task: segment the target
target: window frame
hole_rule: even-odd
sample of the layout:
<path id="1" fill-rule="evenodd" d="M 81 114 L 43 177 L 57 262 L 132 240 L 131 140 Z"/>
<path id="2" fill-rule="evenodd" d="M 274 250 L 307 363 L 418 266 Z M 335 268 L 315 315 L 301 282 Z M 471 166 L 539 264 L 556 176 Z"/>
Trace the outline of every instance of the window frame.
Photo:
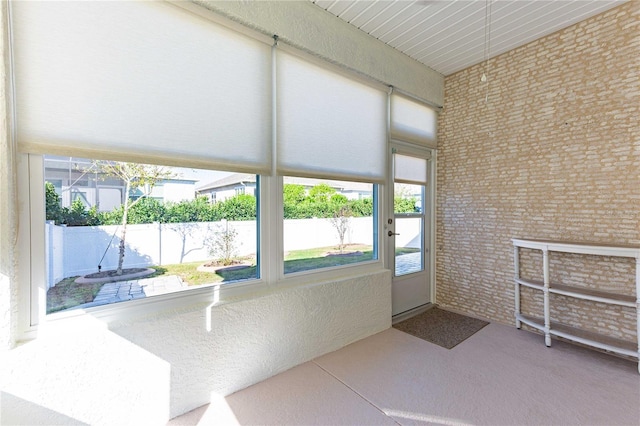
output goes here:
<path id="1" fill-rule="evenodd" d="M 227 303 L 231 297 L 234 301 L 254 298 L 283 289 L 352 278 L 377 272 L 383 269 L 389 248 L 383 233 L 384 225 L 382 218 L 387 214 L 387 182 L 383 180 L 376 184 L 377 194 L 374 211 L 376 225 L 374 234 L 377 259 L 356 263 L 284 274 L 283 225 L 283 178 L 277 175 L 277 131 L 276 108 L 272 105 L 271 175 L 261 174 L 250 169 L 247 172 L 256 173 L 260 178 L 257 227 L 259 270 L 257 279 L 223 284 L 202 285 L 183 291 L 78 310 L 67 310 L 46 315 L 45 256 L 45 227 L 44 162 L 39 150 L 28 154 L 29 146 L 16 155 L 18 205 L 19 209 L 19 223 L 17 247 L 19 284 L 18 297 L 18 332 L 20 341 L 34 338 L 42 325 L 65 325 L 75 318 L 90 316 L 107 323 L 126 320 L 167 310 L 185 309 L 196 304 L 214 306 Z M 384 83 L 314 57 L 295 48 L 276 42 L 272 50 L 272 93 L 276 93 L 275 64 L 276 46 L 354 80 L 361 80 L 370 85 L 382 85 L 386 93 L 388 86 Z M 207 19 L 250 38 L 272 45 L 272 38 L 212 13 L 206 12 L 197 5 L 180 5 L 179 8 Z M 164 158 L 170 166 L 203 167 L 201 159 L 172 157 L 167 154 L 153 155 L 153 162 L 161 162 Z M 140 155 L 123 151 L 112 151 L 114 159 L 140 162 Z M 381 118 L 387 127 L 386 154 L 389 134 L 389 105 L 387 105 L 387 115 Z M 345 180 L 345 176 L 323 176 L 328 179 Z M 15 120 L 12 125 L 13 137 L 16 140 Z M 86 156 L 81 146 L 77 155 Z M 11 105 L 14 121 L 16 105 Z M 65 155 L 65 147 L 60 147 L 60 153 Z M 13 69 L 9 69 L 10 77 L 14 78 Z"/>
<path id="2" fill-rule="evenodd" d="M 373 222 L 372 231 L 373 252 L 374 258 L 369 260 L 334 266 L 330 266 L 288 273 L 284 271 L 284 228 L 280 233 L 281 242 L 280 249 L 282 252 L 282 258 L 280 262 L 280 280 L 303 278 L 311 274 L 316 273 L 326 272 L 334 270 L 339 271 L 343 269 L 352 269 L 360 265 L 365 267 L 378 263 L 382 265 L 383 261 L 380 256 L 382 240 L 379 235 L 382 235 L 380 220 L 380 209 L 382 208 L 380 196 L 380 192 L 381 184 L 370 182 L 365 183 L 372 185 L 373 211 L 372 218 Z M 278 190 L 280 197 L 280 203 L 279 207 L 282 218 L 282 227 L 284 227 L 284 176 L 280 178 Z M 321 182 L 325 180 L 334 180 L 344 182 L 359 182 L 357 181 L 349 181 L 342 177 L 337 177 L 334 179 L 330 179 L 319 177 L 304 177 L 307 179 L 313 179 Z"/>
<path id="3" fill-rule="evenodd" d="M 185 308 L 197 304 L 204 304 L 210 307 L 227 303 L 229 299 L 252 299 L 270 292 L 303 285 L 307 285 L 373 273 L 383 269 L 384 250 L 382 236 L 382 225 L 378 219 L 382 208 L 384 185 L 373 184 L 378 193 L 374 208 L 374 215 L 377 233 L 374 237 L 377 250 L 377 259 L 350 264 L 284 274 L 283 228 L 284 220 L 283 195 L 283 177 L 258 175 L 259 185 L 257 228 L 258 238 L 258 278 L 249 280 L 226 283 L 206 284 L 178 292 L 81 309 L 72 309 L 46 314 L 46 288 L 44 155 L 19 153 L 17 157 L 18 195 L 20 208 L 19 215 L 20 223 L 28 225 L 20 227 L 18 232 L 19 274 L 21 278 L 19 293 L 19 316 L 18 323 L 20 340 L 30 340 L 37 337 L 38 329 L 43 326 L 64 326 L 77 319 L 90 316 L 107 323 L 127 320 L 168 310 Z"/>

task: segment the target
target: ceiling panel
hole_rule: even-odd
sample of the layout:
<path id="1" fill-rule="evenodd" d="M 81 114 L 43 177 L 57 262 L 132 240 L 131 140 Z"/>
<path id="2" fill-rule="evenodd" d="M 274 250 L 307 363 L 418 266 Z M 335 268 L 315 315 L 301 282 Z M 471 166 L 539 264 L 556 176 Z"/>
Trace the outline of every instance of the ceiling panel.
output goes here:
<path id="1" fill-rule="evenodd" d="M 350 23 L 367 9 L 372 6 L 377 2 L 371 1 L 349 1 L 350 4 L 351 5 L 340 14 L 340 18 Z"/>
<path id="2" fill-rule="evenodd" d="M 320 6 L 324 8 L 324 9 L 337 16 L 339 16 L 343 13 L 356 2 L 354 1 L 338 1 L 333 0 L 329 1 L 324 1 L 320 2 L 320 1 L 316 2 L 317 5 L 321 5 L 318 3 L 328 4 L 325 6 Z"/>
<path id="3" fill-rule="evenodd" d="M 390 1 L 385 9 L 381 13 L 359 27 L 362 30 L 367 33 L 372 35 L 377 34 L 384 34 L 387 30 L 384 28 L 393 28 L 395 22 L 401 22 L 407 18 L 411 12 L 410 11 L 412 4 L 411 2 L 394 2 Z"/>
<path id="4" fill-rule="evenodd" d="M 444 75 L 448 75 L 483 61 L 485 57 L 485 50 L 490 46 L 490 58 L 552 33 L 623 3 L 629 0 L 420 0 L 416 1 L 396 0 L 308 0 L 332 14 Z M 490 28 L 490 44 L 485 46 L 485 28 Z M 485 25 L 489 15 L 491 26 Z"/>

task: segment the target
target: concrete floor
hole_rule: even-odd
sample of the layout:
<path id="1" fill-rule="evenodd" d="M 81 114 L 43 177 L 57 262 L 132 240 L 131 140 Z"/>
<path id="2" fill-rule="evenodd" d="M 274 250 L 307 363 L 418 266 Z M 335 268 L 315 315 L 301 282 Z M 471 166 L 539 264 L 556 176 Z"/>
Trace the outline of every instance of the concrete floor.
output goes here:
<path id="1" fill-rule="evenodd" d="M 552 348 L 545 348 L 542 336 L 503 325 L 490 324 L 450 351 L 394 329 L 390 329 L 299 366 L 174 419 L 168 425 L 258 424 L 263 425 L 411 425 L 415 424 L 460 425 L 640 425 L 640 378 L 636 363 L 554 340 Z"/>

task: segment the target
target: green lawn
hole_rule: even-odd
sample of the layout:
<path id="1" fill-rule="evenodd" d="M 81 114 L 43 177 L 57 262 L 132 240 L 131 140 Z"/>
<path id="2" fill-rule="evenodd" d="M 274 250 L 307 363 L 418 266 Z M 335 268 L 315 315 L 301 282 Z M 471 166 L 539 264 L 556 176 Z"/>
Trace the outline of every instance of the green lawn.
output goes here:
<path id="1" fill-rule="evenodd" d="M 47 291 L 47 313 L 51 313 L 66 309 L 93 301 L 104 283 L 82 284 L 78 284 L 74 282 L 77 277 L 68 277 L 61 281 Z"/>
<path id="2" fill-rule="evenodd" d="M 336 247 L 326 247 L 313 249 L 292 251 L 285 253 L 284 269 L 286 273 L 290 273 L 349 264 L 371 260 L 373 256 L 372 246 L 362 245 L 348 245 L 345 251 L 353 254 L 345 255 L 336 255 L 337 251 Z M 223 282 L 227 282 L 257 278 L 257 269 L 254 258 L 246 258 L 242 260 L 253 265 L 242 269 L 223 269 L 216 272 L 203 272 L 196 269 L 203 264 L 203 261 L 170 265 L 156 266 L 151 267 L 157 271 L 147 278 L 164 275 L 178 275 L 188 286 L 195 286 Z M 59 282 L 47 292 L 47 313 L 55 312 L 93 301 L 104 283 L 96 284 L 75 284 L 76 277 L 70 277 Z M 418 251 L 417 249 L 409 249 L 401 248 L 396 250 L 396 255 L 404 254 Z"/>
<path id="3" fill-rule="evenodd" d="M 362 245 L 348 245 L 345 250 L 344 254 L 340 255 L 335 247 L 328 247 L 293 251 L 285 253 L 284 266 L 285 273 L 291 273 L 321 268 L 338 266 L 365 261 L 372 260 L 373 254 L 372 246 Z"/>

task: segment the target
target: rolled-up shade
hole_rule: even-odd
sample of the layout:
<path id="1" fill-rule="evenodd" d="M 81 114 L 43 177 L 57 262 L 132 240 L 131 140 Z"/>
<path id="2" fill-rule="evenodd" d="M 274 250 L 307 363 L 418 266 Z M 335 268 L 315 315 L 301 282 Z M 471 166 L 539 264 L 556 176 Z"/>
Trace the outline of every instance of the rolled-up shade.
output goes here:
<path id="1" fill-rule="evenodd" d="M 271 168 L 271 59 L 270 46 L 232 31 L 168 3 L 127 1 L 123 2 L 12 2 L 12 20 L 18 148 L 24 152 L 60 154 L 98 158 L 125 156 L 132 161 L 159 161 L 237 171 L 269 172 Z"/>
<path id="2" fill-rule="evenodd" d="M 435 148 L 437 147 L 437 138 L 436 134 L 437 114 L 434 109 L 422 103 L 410 99 L 398 94 L 391 95 L 391 127 L 390 131 L 392 139 L 407 141 Z"/>
<path id="3" fill-rule="evenodd" d="M 426 184 L 428 179 L 427 172 L 427 160 L 424 158 L 410 156 L 398 154 L 394 154 L 393 158 L 394 160 L 394 182 L 417 184 Z"/>
<path id="4" fill-rule="evenodd" d="M 384 182 L 385 164 L 387 93 L 357 80 L 349 78 L 291 54 L 278 50 L 277 55 L 277 159 L 278 173 L 284 175 L 305 176 L 371 182 Z"/>

